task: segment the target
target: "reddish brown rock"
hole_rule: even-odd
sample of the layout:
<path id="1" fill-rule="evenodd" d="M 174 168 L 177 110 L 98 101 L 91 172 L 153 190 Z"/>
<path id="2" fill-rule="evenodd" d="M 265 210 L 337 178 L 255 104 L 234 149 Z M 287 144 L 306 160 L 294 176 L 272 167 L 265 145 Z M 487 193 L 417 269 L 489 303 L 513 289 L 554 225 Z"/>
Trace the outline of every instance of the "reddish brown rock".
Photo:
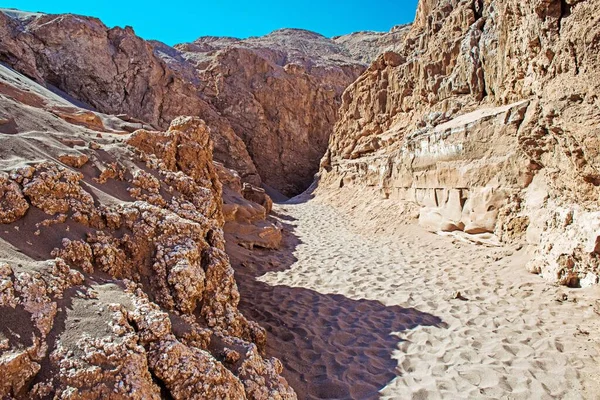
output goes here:
<path id="1" fill-rule="evenodd" d="M 208 352 L 198 349 L 190 348 L 175 340 L 170 341 L 164 340 L 157 344 L 156 348 L 151 349 L 152 355 L 150 359 L 150 365 L 156 375 L 166 386 L 174 399 L 206 398 L 223 399 L 246 399 L 244 387 L 240 381 L 228 370 L 213 358 Z"/>
<path id="2" fill-rule="evenodd" d="M 80 168 L 84 165 L 89 161 L 89 159 L 85 154 L 77 155 L 63 154 L 58 157 L 58 160 L 68 166 L 76 168 Z"/>
<path id="3" fill-rule="evenodd" d="M 244 183 L 242 190 L 242 194 L 246 199 L 254 202 L 264 207 L 267 214 L 269 214 L 272 210 L 273 202 L 264 189 L 255 187 L 250 184 Z"/>
<path id="4" fill-rule="evenodd" d="M 19 185 L 15 182 L 9 179 L 8 173 L 0 173 L 0 223 L 6 224 L 14 222 L 23 217 L 29 208 L 29 205 L 24 196 Z"/>
<path id="5" fill-rule="evenodd" d="M 282 230 L 280 226 L 266 219 L 272 208 L 273 202 L 263 189 L 255 187 L 247 183 L 242 184 L 239 175 L 234 171 L 228 169 L 216 163 L 219 178 L 223 184 L 223 209 L 225 221 L 224 230 L 227 240 L 247 248 L 257 247 L 271 249 L 277 249 L 281 245 L 282 237 Z"/>
<path id="6" fill-rule="evenodd" d="M 157 42 L 147 42 L 136 36 L 130 27 L 109 29 L 97 19 L 70 15 L 46 15 L 4 10 L 0 15 L 0 60 L 39 82 L 56 87 L 85 104 L 105 113 L 125 115 L 131 122 L 140 121 L 164 129 L 179 115 L 194 115 L 203 118 L 211 126 L 215 152 L 215 159 L 238 171 L 244 181 L 259 186 L 263 182 L 288 195 L 299 193 L 310 185 L 335 123 L 342 92 L 366 67 L 342 45 L 312 32 L 289 29 L 277 31 L 264 37 L 245 40 L 206 38 L 172 48 Z M 67 121 L 102 130 L 103 124 L 93 113 L 57 108 L 55 113 Z M 117 128 L 130 133 L 135 127 L 130 124 L 122 124 Z"/>
<path id="7" fill-rule="evenodd" d="M 201 81 L 206 83 L 200 88 L 208 100 L 230 123 L 235 132 L 245 143 L 263 181 L 286 195 L 298 194 L 312 183 L 314 174 L 318 169 L 318 161 L 324 152 L 336 118 L 342 91 L 353 81 L 364 68 L 362 64 L 351 58 L 341 46 L 323 36 L 303 30 L 283 29 L 274 32 L 264 37 L 245 40 L 222 40 L 214 38 L 200 38 L 194 43 L 176 46 L 183 56 L 197 67 Z"/>

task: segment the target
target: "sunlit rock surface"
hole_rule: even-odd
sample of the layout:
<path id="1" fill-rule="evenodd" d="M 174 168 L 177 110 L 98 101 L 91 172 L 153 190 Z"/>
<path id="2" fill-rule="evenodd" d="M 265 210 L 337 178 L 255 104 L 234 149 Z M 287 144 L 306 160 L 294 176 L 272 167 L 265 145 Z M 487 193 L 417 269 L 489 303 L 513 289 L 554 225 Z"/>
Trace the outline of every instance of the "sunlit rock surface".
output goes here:
<path id="1" fill-rule="evenodd" d="M 419 3 L 416 20 L 395 51 L 382 54 L 344 94 L 339 120 L 322 164 L 320 185 L 331 189 L 351 186 L 355 191 L 378 192 L 378 198 L 418 205 L 418 212 L 397 217 L 402 220 L 418 216 L 419 223 L 433 231 L 452 231 L 476 236 L 474 240 L 521 242 L 535 246 L 536 253 L 528 268 L 551 281 L 574 286 L 596 284 L 600 273 L 598 202 L 600 197 L 599 112 L 600 61 L 597 56 L 600 12 L 595 1 L 446 1 L 424 0 Z"/>
<path id="2" fill-rule="evenodd" d="M 222 166 L 213 163 L 211 134 L 204 121 L 195 117 L 177 117 L 165 132 L 140 129 L 118 117 L 86 111 L 4 66 L 0 66 L 0 114 L 10 122 L 0 125 L 0 303 L 2 327 L 0 331 L 0 396 L 10 398 L 196 398 L 247 399 L 297 398 L 294 392 L 280 375 L 281 362 L 264 357 L 266 331 L 242 315 L 237 308 L 240 297 L 229 260 L 225 252 L 222 189 L 218 171 Z"/>

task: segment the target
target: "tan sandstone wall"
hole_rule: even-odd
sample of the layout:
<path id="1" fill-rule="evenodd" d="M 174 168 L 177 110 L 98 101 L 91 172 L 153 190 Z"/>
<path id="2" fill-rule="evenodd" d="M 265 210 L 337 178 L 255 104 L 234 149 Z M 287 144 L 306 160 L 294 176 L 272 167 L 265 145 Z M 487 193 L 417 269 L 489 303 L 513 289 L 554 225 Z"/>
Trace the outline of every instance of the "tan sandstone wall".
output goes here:
<path id="1" fill-rule="evenodd" d="M 507 241 L 527 242 L 537 247 L 536 253 L 528 268 L 550 280 L 570 285 L 587 285 L 597 283 L 600 274 L 599 253 L 600 117 L 599 109 L 600 63 L 598 52 L 600 33 L 600 4 L 596 1 L 457 1 L 422 0 L 419 5 L 416 19 L 398 51 L 384 54 L 344 93 L 340 119 L 322 163 L 321 187 L 331 189 L 351 185 L 378 189 L 382 198 L 418 204 L 420 224 L 433 231 L 459 231 Z"/>

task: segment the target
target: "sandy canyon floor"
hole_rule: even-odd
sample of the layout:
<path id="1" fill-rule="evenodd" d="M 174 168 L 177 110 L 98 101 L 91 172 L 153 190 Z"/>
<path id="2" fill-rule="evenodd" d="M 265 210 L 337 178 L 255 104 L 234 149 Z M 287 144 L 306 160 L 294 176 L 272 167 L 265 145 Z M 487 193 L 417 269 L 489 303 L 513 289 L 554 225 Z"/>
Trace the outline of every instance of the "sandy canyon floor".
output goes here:
<path id="1" fill-rule="evenodd" d="M 428 233 L 414 226 L 407 226 L 393 235 L 369 232 L 359 220 L 342 214 L 318 199 L 300 199 L 274 207 L 275 215 L 285 229 L 285 245 L 280 251 L 246 250 L 238 247 L 229 249 L 242 296 L 241 310 L 268 330 L 268 353 L 282 360 L 286 368 L 284 375 L 303 399 L 438 399 L 599 399 L 600 392 L 600 288 L 572 289 L 554 286 L 524 271 L 527 249 L 483 247 Z"/>

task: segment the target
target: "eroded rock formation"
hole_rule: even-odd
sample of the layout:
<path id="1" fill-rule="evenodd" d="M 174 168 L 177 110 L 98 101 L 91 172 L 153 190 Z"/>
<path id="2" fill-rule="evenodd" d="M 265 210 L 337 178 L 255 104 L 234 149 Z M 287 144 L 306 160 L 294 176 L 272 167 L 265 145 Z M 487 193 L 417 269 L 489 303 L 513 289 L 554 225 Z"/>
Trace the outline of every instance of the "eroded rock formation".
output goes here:
<path id="1" fill-rule="evenodd" d="M 371 66 L 344 94 L 340 116 L 326 156 L 322 160 L 321 187 L 355 191 L 360 187 L 369 187 L 387 202 L 418 204 L 420 223 L 433 231 L 453 231 L 534 245 L 537 250 L 528 268 L 551 281 L 582 286 L 598 283 L 600 272 L 600 206 L 599 110 L 600 62 L 597 53 L 600 34 L 600 8 L 596 1 L 565 1 L 421 0 L 416 19 L 396 51 L 383 54 Z"/>
<path id="2" fill-rule="evenodd" d="M 329 39 L 308 31 L 286 29 L 277 31 L 264 37 L 239 41 L 210 38 L 201 38 L 193 43 L 176 46 L 183 56 L 198 68 L 202 94 L 231 124 L 234 130 L 244 141 L 260 175 L 266 184 L 288 195 L 297 194 L 309 186 L 318 167 L 318 162 L 325 150 L 336 119 L 342 92 L 364 70 L 364 66 L 345 54 L 345 50 Z"/>
<path id="3" fill-rule="evenodd" d="M 264 357 L 265 330 L 238 312 L 239 294 L 232 269 L 224 249 L 222 186 L 218 176 L 222 166 L 213 164 L 209 130 L 204 121 L 194 117 L 175 118 L 166 132 L 141 129 L 131 134 L 121 130 L 122 119 L 80 109 L 4 66 L 0 66 L 0 113 L 11 116 L 9 129 L 0 124 L 0 219 L 0 312 L 3 321 L 0 330 L 0 397 L 21 398 L 151 398 L 280 399 L 297 398 L 281 374 L 281 362 Z"/>
<path id="4" fill-rule="evenodd" d="M 388 32 L 377 32 L 369 31 L 355 32 L 350 34 L 334 37 L 333 40 L 345 48 L 351 56 L 368 64 L 372 63 L 378 56 L 388 51 L 396 51 L 401 47 L 404 36 L 410 31 L 410 23 L 403 25 L 398 25 L 394 27 Z"/>
<path id="5" fill-rule="evenodd" d="M 267 249 L 278 249 L 282 240 L 282 228 L 277 224 L 267 220 L 267 216 L 271 211 L 273 203 L 270 197 L 266 194 L 264 189 L 255 187 L 248 183 L 242 184 L 240 177 L 235 171 L 228 169 L 217 163 L 218 176 L 223 185 L 223 212 L 225 221 L 224 230 L 227 240 L 246 248 L 252 249 L 256 246 Z"/>
<path id="6" fill-rule="evenodd" d="M 259 187 L 262 182 L 288 195 L 299 193 L 310 185 L 335 123 L 342 92 L 367 66 L 344 46 L 320 35 L 307 31 L 287 29 L 274 32 L 264 37 L 241 40 L 226 38 L 200 38 L 196 42 L 170 47 L 158 42 L 147 42 L 136 36 L 131 28 L 107 28 L 99 19 L 70 15 L 44 15 L 5 10 L 0 15 L 0 60 L 40 83 L 60 89 L 93 109 L 110 114 L 122 114 L 162 129 L 167 128 L 171 120 L 180 115 L 200 116 L 210 126 L 215 146 L 215 159 L 238 172 L 244 181 Z"/>
<path id="7" fill-rule="evenodd" d="M 156 53 L 153 45 L 136 36 L 131 28 L 107 28 L 99 19 L 70 15 L 55 15 L 35 14 L 4 10 L 0 15 L 0 60 L 43 85 L 61 90 L 78 100 L 77 104 L 109 114 L 121 115 L 125 121 L 137 120 L 144 121 L 151 127 L 166 128 L 173 119 L 181 115 L 200 115 L 213 129 L 213 140 L 216 146 L 215 156 L 240 172 L 248 181 L 258 185 L 260 181 L 256 168 L 247 151 L 245 145 L 232 129 L 228 121 L 220 116 L 212 106 L 202 99 L 197 86 L 198 80 L 192 67 L 184 63 L 179 65 L 167 64 Z"/>

